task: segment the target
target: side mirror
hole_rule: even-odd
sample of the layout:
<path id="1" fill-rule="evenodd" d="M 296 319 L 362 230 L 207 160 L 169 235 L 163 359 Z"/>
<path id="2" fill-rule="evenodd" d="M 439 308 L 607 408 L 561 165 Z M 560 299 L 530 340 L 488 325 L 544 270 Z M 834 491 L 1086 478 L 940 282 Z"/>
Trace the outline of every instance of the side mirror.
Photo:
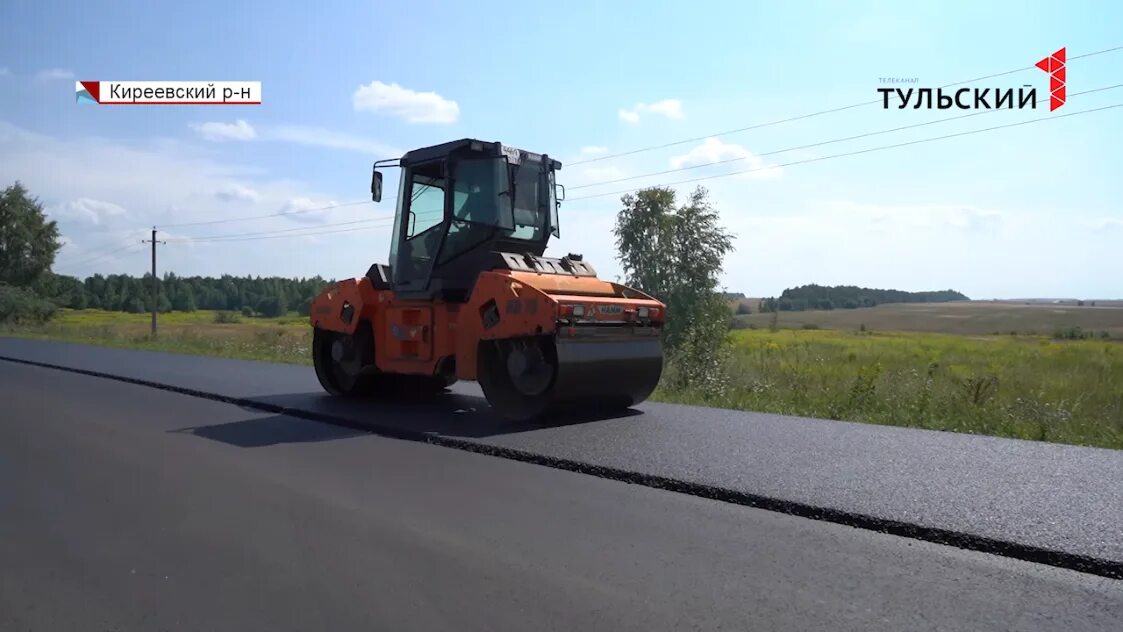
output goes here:
<path id="1" fill-rule="evenodd" d="M 555 184 L 555 191 L 556 201 L 560 202 L 564 201 L 565 197 L 565 187 L 560 184 Z"/>
<path id="2" fill-rule="evenodd" d="M 374 170 L 372 176 L 371 188 L 372 200 L 377 203 L 381 201 L 382 197 L 382 192 L 383 174 L 376 170 Z"/>

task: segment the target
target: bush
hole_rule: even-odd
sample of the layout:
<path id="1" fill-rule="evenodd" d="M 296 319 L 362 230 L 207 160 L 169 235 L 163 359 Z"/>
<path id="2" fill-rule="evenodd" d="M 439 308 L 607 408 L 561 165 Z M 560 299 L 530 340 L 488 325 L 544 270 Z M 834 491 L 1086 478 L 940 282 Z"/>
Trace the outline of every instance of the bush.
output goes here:
<path id="1" fill-rule="evenodd" d="M 22 288 L 0 283 L 0 323 L 11 324 L 42 324 L 51 318 L 57 310 L 57 306 L 53 303 L 43 299 L 29 290 Z"/>
<path id="2" fill-rule="evenodd" d="M 744 315 L 751 314 L 751 308 L 747 303 L 743 302 L 739 302 L 736 308 L 735 314 L 740 315 Z"/>
<path id="3" fill-rule="evenodd" d="M 237 312 L 229 311 L 216 311 L 214 315 L 214 322 L 221 324 L 229 324 L 241 322 L 241 317 Z"/>
<path id="4" fill-rule="evenodd" d="M 301 316 L 310 316 L 311 310 L 311 305 L 312 299 L 302 299 L 296 307 L 297 313 Z"/>
<path id="5" fill-rule="evenodd" d="M 668 370 L 663 383 L 671 390 L 681 390 L 696 389 L 714 395 L 724 394 L 729 378 L 726 371 L 732 351 L 732 347 L 728 332 L 728 306 L 718 295 L 710 299 L 702 299 L 697 307 L 697 316 L 683 331 L 679 344 L 668 352 Z"/>
<path id="6" fill-rule="evenodd" d="M 249 318 L 254 316 L 254 312 L 251 306 L 246 305 L 241 308 L 241 312 L 242 316 Z"/>
<path id="7" fill-rule="evenodd" d="M 813 323 L 805 323 L 802 325 L 802 329 L 807 330 L 816 330 L 820 329 L 820 325 Z"/>
<path id="8" fill-rule="evenodd" d="M 1084 332 L 1081 327 L 1077 326 L 1066 328 L 1059 328 L 1054 331 L 1053 338 L 1058 339 L 1079 340 L 1093 337 L 1092 336 L 1092 332 Z"/>
<path id="9" fill-rule="evenodd" d="M 263 298 L 258 302 L 256 311 L 265 317 L 278 317 L 284 315 L 286 311 L 286 306 L 284 302 L 280 297 L 273 296 Z"/>

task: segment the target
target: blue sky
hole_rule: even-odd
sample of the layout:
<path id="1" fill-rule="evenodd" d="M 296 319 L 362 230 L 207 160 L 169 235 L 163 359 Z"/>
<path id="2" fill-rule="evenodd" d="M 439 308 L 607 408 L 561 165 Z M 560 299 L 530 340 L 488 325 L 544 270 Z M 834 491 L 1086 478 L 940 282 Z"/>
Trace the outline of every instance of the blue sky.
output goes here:
<path id="1" fill-rule="evenodd" d="M 578 166 L 577 161 L 876 99 L 879 77 L 916 77 L 923 88 L 1029 66 L 1063 45 L 1072 56 L 1123 45 L 1123 5 L 1111 1 L 1072 3 L 1055 12 L 1047 2 L 708 2 L 437 3 L 354 2 L 246 3 L 59 2 L 44 0 L 0 5 L 0 186 L 20 179 L 41 199 L 68 239 L 56 268 L 63 273 L 144 272 L 148 256 L 136 242 L 148 227 L 321 207 L 368 198 L 370 161 L 409 149 L 470 135 L 553 155 L 566 163 L 559 177 L 572 198 L 562 206 L 562 236 L 550 253 L 583 252 L 604 277 L 618 274 L 611 228 L 620 195 L 575 198 L 758 166 L 768 166 L 1049 116 L 1048 109 L 1003 111 L 844 143 L 764 156 L 758 154 L 957 115 L 959 111 L 883 109 L 876 105 Z M 729 290 L 767 296 L 803 283 L 848 284 L 916 290 L 954 288 L 976 298 L 1038 296 L 1123 297 L 1123 108 L 992 132 L 706 181 L 725 225 L 737 235 L 737 250 L 727 258 L 724 282 Z M 388 251 L 387 204 L 366 203 L 283 218 L 166 229 L 160 267 L 183 274 L 359 275 Z M 74 103 L 73 80 L 255 80 L 263 83 L 262 106 L 87 106 Z M 1123 83 L 1122 50 L 1070 62 L 1068 94 Z M 580 189 L 581 185 L 737 156 L 739 163 Z M 1052 116 L 1123 102 L 1122 88 L 1073 97 Z M 971 85 L 999 89 L 1031 84 L 1045 94 L 1045 73 L 1031 69 Z M 285 238 L 194 244 L 183 238 L 296 229 Z M 353 232 L 300 237 L 333 224 L 360 221 Z"/>

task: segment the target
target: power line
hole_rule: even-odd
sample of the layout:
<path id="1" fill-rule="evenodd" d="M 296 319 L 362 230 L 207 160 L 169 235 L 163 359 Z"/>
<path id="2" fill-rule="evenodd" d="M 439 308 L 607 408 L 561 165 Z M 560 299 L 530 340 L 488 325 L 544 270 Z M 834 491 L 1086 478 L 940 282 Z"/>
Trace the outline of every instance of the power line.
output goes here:
<path id="1" fill-rule="evenodd" d="M 310 209 L 301 209 L 254 216 L 229 218 L 201 221 L 166 224 L 161 225 L 162 228 L 174 228 L 192 226 L 209 225 L 242 221 L 247 221 L 292 215 L 333 209 L 369 203 L 368 200 L 357 200 Z"/>
<path id="2" fill-rule="evenodd" d="M 769 169 L 779 168 L 880 151 L 1025 125 L 1123 107 L 1123 102 L 1112 105 L 984 128 L 866 149 L 737 171 L 725 174 L 717 174 L 667 183 L 660 186 L 672 186 L 744 174 Z M 200 238 L 176 238 L 175 241 L 210 242 L 237 242 L 322 235 L 371 230 L 388 227 L 394 218 L 380 218 L 329 224 L 317 227 L 302 227 L 294 229 L 225 235 L 216 235 Z M 569 201 L 575 201 L 628 193 L 638 190 L 634 188 L 579 197 Z M 88 263 L 100 258 L 104 258 L 126 249 L 135 248 L 135 244 L 125 246 L 116 250 L 83 262 L 68 264 L 67 267 Z M 356 228 L 337 228 L 341 226 L 353 226 L 362 223 L 373 224 Z M 1080 94 L 1108 89 L 1102 88 L 1084 92 Z"/>
<path id="3" fill-rule="evenodd" d="M 371 230 L 388 227 L 392 224 L 381 224 L 354 228 L 349 228 L 294 234 L 268 235 L 253 237 L 248 237 L 229 239 L 213 240 L 209 243 L 221 243 L 232 242 L 253 241 L 267 239 L 287 238 L 298 237 L 312 236 Z"/>
<path id="4" fill-rule="evenodd" d="M 1023 125 L 1090 113 L 1122 106 L 1122 103 L 1113 105 L 1059 115 L 1054 115 L 1018 122 L 872 148 L 760 167 L 723 174 L 717 174 L 668 183 L 661 186 L 683 184 L 796 165 L 896 148 Z M 263 239 L 310 236 L 387 227 L 393 222 L 393 216 L 384 218 L 357 220 L 312 227 L 303 227 L 250 233 L 218 235 L 196 238 L 187 237 L 175 239 L 179 241 L 204 242 L 248 241 Z M 776 154 L 794 150 L 823 145 L 964 118 L 993 111 L 989 110 L 960 116 L 863 134 L 855 136 L 769 152 L 759 156 Z M 733 162 L 744 158 L 738 158 L 705 164 L 584 185 L 573 189 L 609 184 L 621 181 Z M 601 193 L 573 198 L 568 201 L 576 201 L 632 192 L 638 189 L 632 189 Z M 1123 87 L 1123 83 L 1112 86 L 1097 88 L 1070 95 L 1074 96 Z M 374 224 L 360 229 L 334 229 L 341 226 L 349 226 L 365 223 Z M 326 227 L 334 230 L 323 231 Z"/>
<path id="5" fill-rule="evenodd" d="M 87 256 L 77 261 L 67 263 L 59 266 L 59 269 L 66 270 L 84 266 L 102 261 L 126 250 L 137 250 L 138 244 L 129 243 L 108 252 L 92 256 Z"/>
<path id="6" fill-rule="evenodd" d="M 305 226 L 286 229 L 229 234 L 220 234 L 197 237 L 193 237 L 187 236 L 183 237 L 171 238 L 170 241 L 180 241 L 201 242 L 221 240 L 225 240 L 230 238 L 245 237 L 276 234 L 318 229 L 328 226 L 339 226 L 360 224 L 375 221 L 381 221 L 387 219 L 393 219 L 393 216 L 385 217 L 385 216 L 380 217 L 363 219 L 337 223 L 325 224 L 317 226 Z"/>
<path id="7" fill-rule="evenodd" d="M 595 162 L 652 151 L 704 140 L 708 138 L 725 136 L 742 132 L 806 119 L 883 102 L 881 99 L 867 101 L 787 118 L 748 126 L 707 135 L 689 138 L 680 140 L 587 159 L 570 163 L 573 166 Z M 1034 66 L 1027 66 L 1011 70 L 947 84 L 936 89 L 941 89 L 1013 74 L 1034 68 Z M 1123 49 L 1122 45 L 1110 48 L 1074 56 L 1067 57 L 1068 62 L 1078 59 L 1109 53 Z"/>
<path id="8" fill-rule="evenodd" d="M 657 186 L 671 186 L 727 177 L 754 172 L 803 164 L 897 148 L 1001 129 L 1049 121 L 1121 107 L 1123 103 L 1118 103 L 1112 105 L 1058 115 L 1049 116 L 1023 121 L 973 130 L 878 147 L 789 162 L 781 164 L 743 170 L 722 174 L 718 174 L 664 183 Z M 629 193 L 633 192 L 643 187 L 601 193 L 574 198 L 569 201 L 576 201 Z"/>
<path id="9" fill-rule="evenodd" d="M 880 102 L 880 100 L 872 100 L 768 122 L 757 124 L 712 134 L 685 139 L 592 158 L 572 163 L 570 165 L 579 165 L 671 147 L 707 139 L 713 137 L 718 137 L 839 112 Z M 278 212 L 260 215 L 197 221 L 163 224 L 162 228 L 176 228 L 258 220 L 297 214 L 329 210 L 368 203 L 366 199 L 352 201 L 315 208 Z M 947 84 L 939 88 L 945 88 L 1021 72 L 1033 68 L 1033 65 Z M 1123 45 L 1069 57 L 1069 61 L 1123 50 Z M 572 187 L 576 189 L 610 183 L 621 180 Z M 823 142 L 827 144 L 863 137 L 859 136 L 850 138 Z"/>
<path id="10" fill-rule="evenodd" d="M 963 119 L 990 113 L 1001 111 L 996 109 L 991 109 L 935 120 L 887 129 L 869 132 L 851 136 L 770 151 L 749 156 L 743 156 L 715 161 L 702 164 L 680 167 L 659 171 L 569 187 L 570 190 L 577 190 L 678 172 L 741 161 L 751 158 L 768 156 L 869 137 Z M 1069 94 L 1069 98 L 1123 87 L 1123 83 Z M 1035 101 L 1039 103 L 1047 103 L 1048 97 Z"/>

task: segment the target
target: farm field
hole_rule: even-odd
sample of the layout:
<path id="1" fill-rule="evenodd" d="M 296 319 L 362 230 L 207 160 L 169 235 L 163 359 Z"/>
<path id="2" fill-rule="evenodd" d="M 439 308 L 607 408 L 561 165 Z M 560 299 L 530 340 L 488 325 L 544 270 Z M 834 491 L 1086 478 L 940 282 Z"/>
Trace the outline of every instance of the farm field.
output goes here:
<path id="1" fill-rule="evenodd" d="M 868 308 L 779 312 L 777 325 L 781 328 L 797 328 L 815 326 L 825 329 L 859 330 L 864 324 L 867 330 L 930 332 L 966 335 L 1010 334 L 1051 336 L 1058 330 L 1078 327 L 1097 336 L 1106 331 L 1111 338 L 1123 338 L 1123 306 L 1115 301 L 1097 302 L 1097 306 L 1066 304 L 1034 303 L 1030 304 L 1001 301 L 963 301 L 965 302 L 884 304 Z M 749 301 L 753 314 L 735 316 L 741 327 L 769 328 L 772 313 L 756 313 L 756 302 Z"/>
<path id="2" fill-rule="evenodd" d="M 799 327 L 795 318 L 822 318 L 823 327 L 836 326 L 840 330 L 768 329 L 768 314 L 753 314 L 749 318 L 764 319 L 759 329 L 733 331 L 733 353 L 719 372 L 724 378 L 725 388 L 673 390 L 663 387 L 656 391 L 656 400 L 792 415 L 855 421 L 1123 449 L 1123 323 L 1119 323 L 1123 308 L 1064 308 L 1075 315 L 1055 321 L 1057 326 L 1079 326 L 1110 331 L 1114 339 L 1056 340 L 1044 335 L 988 335 L 987 328 L 1005 332 L 1045 321 L 1049 316 L 1030 312 L 1040 307 L 958 303 L 882 306 L 868 309 L 780 313 L 780 327 Z M 214 311 L 160 314 L 158 338 L 149 338 L 149 315 L 91 310 L 64 310 L 45 326 L 9 328 L 3 334 L 121 347 L 310 365 L 311 330 L 305 317 L 293 314 L 277 318 L 239 317 L 239 322 L 217 322 Z M 967 335 L 920 331 L 890 331 L 907 327 L 935 329 L 939 325 Z M 857 314 L 868 315 L 859 321 L 844 320 Z M 667 374 L 677 369 L 669 362 Z M 865 322 L 865 333 L 856 329 Z"/>

